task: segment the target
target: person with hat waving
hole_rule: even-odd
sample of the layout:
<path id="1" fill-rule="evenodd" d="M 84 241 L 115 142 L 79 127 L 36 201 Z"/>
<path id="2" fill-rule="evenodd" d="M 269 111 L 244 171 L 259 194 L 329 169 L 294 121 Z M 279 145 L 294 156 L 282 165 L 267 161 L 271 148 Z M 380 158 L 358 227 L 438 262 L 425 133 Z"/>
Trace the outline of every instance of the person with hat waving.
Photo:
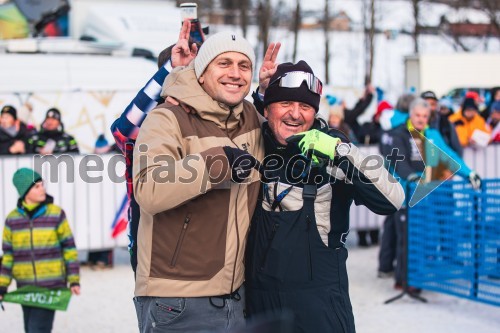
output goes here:
<path id="1" fill-rule="evenodd" d="M 347 251 L 345 243 L 349 228 L 349 211 L 352 203 L 365 205 L 377 214 L 392 214 L 400 208 L 404 200 L 404 193 L 402 188 L 380 163 L 375 167 L 368 167 L 363 154 L 339 131 L 329 129 L 325 122 L 316 117 L 323 85 L 304 60 L 295 64 L 283 63 L 276 67 L 267 65 L 267 75 L 260 75 L 259 93 L 265 93 L 260 105 L 267 119 L 262 128 L 266 157 L 262 163 L 262 188 L 252 220 L 247 243 L 245 263 L 245 283 L 248 315 L 253 318 L 265 313 L 277 315 L 290 311 L 294 318 L 294 332 L 355 332 L 354 321 L 348 290 L 348 280 L 346 268 Z"/>
<path id="2" fill-rule="evenodd" d="M 136 141 L 133 158 L 133 191 L 140 208 L 140 219 L 137 236 L 138 254 L 134 303 L 137 311 L 140 332 L 193 332 L 230 330 L 244 324 L 244 255 L 245 239 L 260 185 L 257 171 L 253 170 L 257 159 L 262 160 L 264 156 L 259 118 L 252 104 L 244 100 L 249 91 L 255 62 L 253 47 L 246 39 L 234 33 L 220 32 L 209 37 L 200 48 L 195 59 L 184 67 L 176 67 L 166 78 L 161 95 L 170 97 L 178 101 L 179 105 L 166 102 L 149 112 L 141 127 Z M 190 116 L 182 107 L 187 105 L 195 114 Z"/>
<path id="3" fill-rule="evenodd" d="M 47 111 L 45 119 L 41 125 L 40 131 L 29 138 L 28 143 L 29 146 L 28 151 L 29 153 L 45 155 L 50 154 L 75 153 L 79 153 L 79 149 L 76 141 L 73 136 L 67 134 L 64 130 L 64 126 L 61 120 L 61 112 L 56 108 L 52 108 Z"/>

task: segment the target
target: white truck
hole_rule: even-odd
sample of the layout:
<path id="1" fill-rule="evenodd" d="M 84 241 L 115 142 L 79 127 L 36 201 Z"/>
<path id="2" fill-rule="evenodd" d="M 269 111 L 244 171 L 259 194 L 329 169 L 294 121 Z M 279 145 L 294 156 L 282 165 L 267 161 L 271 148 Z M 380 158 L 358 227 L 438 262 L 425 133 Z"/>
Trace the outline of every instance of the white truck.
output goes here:
<path id="1" fill-rule="evenodd" d="M 406 90 L 415 89 L 416 94 L 427 90 L 431 90 L 435 92 L 438 97 L 446 95 L 453 94 L 452 90 L 474 88 L 480 90 L 488 89 L 492 87 L 500 85 L 500 53 L 455 53 L 451 54 L 426 54 L 405 57 L 405 86 Z"/>

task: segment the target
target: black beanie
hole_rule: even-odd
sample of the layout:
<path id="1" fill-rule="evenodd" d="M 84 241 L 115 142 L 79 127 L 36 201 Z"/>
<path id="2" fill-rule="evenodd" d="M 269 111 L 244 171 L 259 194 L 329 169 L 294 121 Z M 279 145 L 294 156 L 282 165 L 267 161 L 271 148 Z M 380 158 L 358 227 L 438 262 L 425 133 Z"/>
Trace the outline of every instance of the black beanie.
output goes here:
<path id="1" fill-rule="evenodd" d="M 293 101 L 306 103 L 314 108 L 316 112 L 318 111 L 320 102 L 321 95 L 311 92 L 304 81 L 301 86 L 297 88 L 288 88 L 279 86 L 279 81 L 273 82 L 278 78 L 289 72 L 299 71 L 314 74 L 310 66 L 304 61 L 302 60 L 295 64 L 289 62 L 280 64 L 275 73 L 270 80 L 271 85 L 266 89 L 264 97 L 264 107 L 276 102 L 285 101 Z"/>
<path id="2" fill-rule="evenodd" d="M 474 109 L 475 111 L 479 111 L 478 107 L 473 98 L 465 98 L 465 99 L 462 106 L 462 111 L 464 111 L 467 109 Z"/>
<path id="3" fill-rule="evenodd" d="M 433 91 L 427 91 L 423 92 L 420 96 L 421 98 L 426 99 L 433 99 L 437 101 L 438 101 L 438 99 L 436 95 Z"/>
<path id="4" fill-rule="evenodd" d="M 47 111 L 45 119 L 49 118 L 53 118 L 57 120 L 61 121 L 61 115 L 60 111 L 56 108 L 51 108 Z"/>
<path id="5" fill-rule="evenodd" d="M 7 105 L 3 107 L 0 113 L 1 114 L 7 113 L 11 115 L 14 119 L 15 120 L 17 120 L 17 111 L 14 107 L 10 105 Z"/>

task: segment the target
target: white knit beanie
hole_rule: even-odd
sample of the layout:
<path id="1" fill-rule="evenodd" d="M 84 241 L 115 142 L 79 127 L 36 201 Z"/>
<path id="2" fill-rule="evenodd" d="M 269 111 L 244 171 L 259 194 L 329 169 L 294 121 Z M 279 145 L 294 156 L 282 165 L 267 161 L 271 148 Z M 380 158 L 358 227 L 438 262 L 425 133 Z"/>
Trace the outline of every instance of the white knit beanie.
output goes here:
<path id="1" fill-rule="evenodd" d="M 211 61 L 221 54 L 227 52 L 236 52 L 241 53 L 247 56 L 251 62 L 253 70 L 254 69 L 255 59 L 255 54 L 253 49 L 249 42 L 243 37 L 231 32 L 220 32 L 211 36 L 202 44 L 194 61 L 195 71 L 196 77 L 199 79 Z"/>

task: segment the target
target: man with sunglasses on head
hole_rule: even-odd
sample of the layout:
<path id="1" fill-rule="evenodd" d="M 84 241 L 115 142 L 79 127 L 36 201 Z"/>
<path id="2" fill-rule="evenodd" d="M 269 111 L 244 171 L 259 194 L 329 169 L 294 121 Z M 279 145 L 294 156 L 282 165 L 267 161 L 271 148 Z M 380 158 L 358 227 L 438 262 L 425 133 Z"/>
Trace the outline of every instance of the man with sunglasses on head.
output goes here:
<path id="1" fill-rule="evenodd" d="M 345 242 L 349 229 L 349 212 L 352 202 L 365 205 L 375 213 L 387 215 L 396 212 L 403 203 L 404 193 L 398 182 L 384 169 L 381 161 L 375 167 L 365 159 L 357 147 L 350 143 L 343 133 L 329 129 L 325 122 L 316 117 L 323 85 L 306 62 L 300 60 L 297 64 L 283 63 L 276 67 L 265 63 L 261 70 L 259 90 L 264 96 L 260 103 L 257 97 L 256 105 L 267 119 L 262 128 L 266 157 L 262 163 L 262 188 L 253 217 L 247 243 L 246 256 L 246 282 L 247 312 L 252 319 L 264 313 L 278 316 L 289 310 L 293 315 L 295 332 L 355 332 L 353 315 L 349 297 L 346 265 L 347 253 Z"/>

